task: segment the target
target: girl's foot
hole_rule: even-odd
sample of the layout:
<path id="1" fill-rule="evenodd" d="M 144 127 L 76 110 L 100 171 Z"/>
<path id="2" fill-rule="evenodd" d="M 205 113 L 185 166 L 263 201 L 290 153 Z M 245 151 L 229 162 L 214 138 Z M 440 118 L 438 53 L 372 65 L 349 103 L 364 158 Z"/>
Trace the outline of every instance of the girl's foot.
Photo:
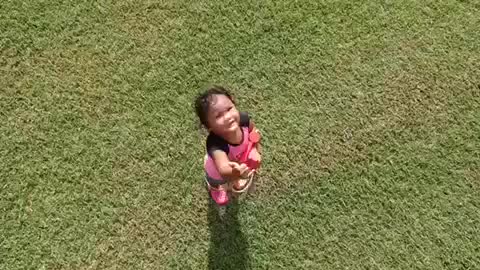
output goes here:
<path id="1" fill-rule="evenodd" d="M 219 188 L 210 187 L 210 189 L 209 191 L 212 198 L 218 205 L 222 206 L 228 204 L 229 201 L 227 191 L 223 184 L 218 187 Z"/>
<path id="2" fill-rule="evenodd" d="M 241 178 L 234 182 L 233 185 L 232 191 L 235 193 L 242 193 L 246 191 L 251 185 L 254 179 L 256 171 L 255 170 L 251 170 L 253 171 L 250 171 L 247 177 L 248 178 Z"/>
<path id="3" fill-rule="evenodd" d="M 245 188 L 245 186 L 249 183 L 249 179 L 239 178 L 241 179 L 239 179 L 234 182 L 233 188 L 236 190 L 241 190 Z"/>

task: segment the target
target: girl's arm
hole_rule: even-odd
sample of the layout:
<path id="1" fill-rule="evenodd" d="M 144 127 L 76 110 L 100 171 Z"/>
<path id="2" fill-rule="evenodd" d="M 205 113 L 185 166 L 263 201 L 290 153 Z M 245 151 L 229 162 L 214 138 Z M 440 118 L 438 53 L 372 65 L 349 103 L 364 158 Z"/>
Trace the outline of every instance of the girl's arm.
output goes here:
<path id="1" fill-rule="evenodd" d="M 249 122 L 249 133 L 255 130 L 259 131 L 256 127 L 253 121 L 251 119 Z M 256 148 L 258 153 L 259 153 L 260 156 L 261 154 L 261 150 L 262 148 L 260 142 L 258 142 L 257 144 L 256 142 L 255 148 Z"/>
<path id="2" fill-rule="evenodd" d="M 255 129 L 255 125 L 253 121 L 250 119 L 249 124 L 249 128 L 248 126 L 249 133 L 253 131 Z"/>
<path id="3" fill-rule="evenodd" d="M 255 146 L 255 148 L 256 148 L 258 153 L 259 153 L 260 156 L 262 152 L 262 147 L 259 141 Z"/>
<path id="4" fill-rule="evenodd" d="M 224 180 L 231 181 L 238 180 L 239 177 L 247 173 L 248 173 L 248 167 L 244 164 L 240 164 L 233 162 L 229 160 L 227 155 L 224 151 L 218 150 L 212 151 L 212 157 L 216 166 L 218 171 Z"/>

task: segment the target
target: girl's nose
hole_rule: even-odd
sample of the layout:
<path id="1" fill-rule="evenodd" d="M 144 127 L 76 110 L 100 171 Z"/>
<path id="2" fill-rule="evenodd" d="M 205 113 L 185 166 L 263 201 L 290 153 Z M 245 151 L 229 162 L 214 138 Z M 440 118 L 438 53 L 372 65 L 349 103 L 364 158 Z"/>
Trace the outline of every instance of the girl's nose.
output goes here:
<path id="1" fill-rule="evenodd" d="M 231 121 L 233 118 L 233 114 L 231 112 L 227 112 L 225 115 L 225 119 L 228 121 Z"/>

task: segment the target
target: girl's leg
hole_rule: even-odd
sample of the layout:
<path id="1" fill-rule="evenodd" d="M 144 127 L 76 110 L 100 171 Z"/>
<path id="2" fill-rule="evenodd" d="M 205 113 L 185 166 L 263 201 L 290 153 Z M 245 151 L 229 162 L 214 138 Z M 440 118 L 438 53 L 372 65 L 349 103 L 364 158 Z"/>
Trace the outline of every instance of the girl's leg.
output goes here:
<path id="1" fill-rule="evenodd" d="M 207 181 L 209 186 L 209 192 L 211 197 L 218 205 L 222 206 L 228 204 L 229 200 L 227 190 L 227 185 L 225 181 L 226 180 L 217 180 L 212 178 L 207 175 L 206 178 Z"/>
<path id="2" fill-rule="evenodd" d="M 204 161 L 204 166 L 206 173 L 206 180 L 209 187 L 209 191 L 210 195 L 215 202 L 219 205 L 224 205 L 228 204 L 228 198 L 226 181 L 222 179 L 222 178 L 217 169 L 212 159 L 206 154 Z"/>
<path id="3" fill-rule="evenodd" d="M 234 189 L 238 190 L 242 190 L 249 182 L 249 179 L 246 179 L 242 178 L 237 180 L 234 182 Z"/>

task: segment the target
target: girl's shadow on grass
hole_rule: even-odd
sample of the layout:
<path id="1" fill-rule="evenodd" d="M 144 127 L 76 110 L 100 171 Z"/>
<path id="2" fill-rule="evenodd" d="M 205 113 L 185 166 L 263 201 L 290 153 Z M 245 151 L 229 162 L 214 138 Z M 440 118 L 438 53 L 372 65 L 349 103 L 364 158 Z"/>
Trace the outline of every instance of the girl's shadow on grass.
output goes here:
<path id="1" fill-rule="evenodd" d="M 228 207 L 222 219 L 219 217 L 217 205 L 209 199 L 208 219 L 210 231 L 209 264 L 209 269 L 213 270 L 228 269 L 237 269 L 235 270 L 249 269 L 249 263 L 248 244 L 246 239 L 241 230 L 237 215 L 239 210 L 240 206 L 236 200 L 232 200 Z"/>

